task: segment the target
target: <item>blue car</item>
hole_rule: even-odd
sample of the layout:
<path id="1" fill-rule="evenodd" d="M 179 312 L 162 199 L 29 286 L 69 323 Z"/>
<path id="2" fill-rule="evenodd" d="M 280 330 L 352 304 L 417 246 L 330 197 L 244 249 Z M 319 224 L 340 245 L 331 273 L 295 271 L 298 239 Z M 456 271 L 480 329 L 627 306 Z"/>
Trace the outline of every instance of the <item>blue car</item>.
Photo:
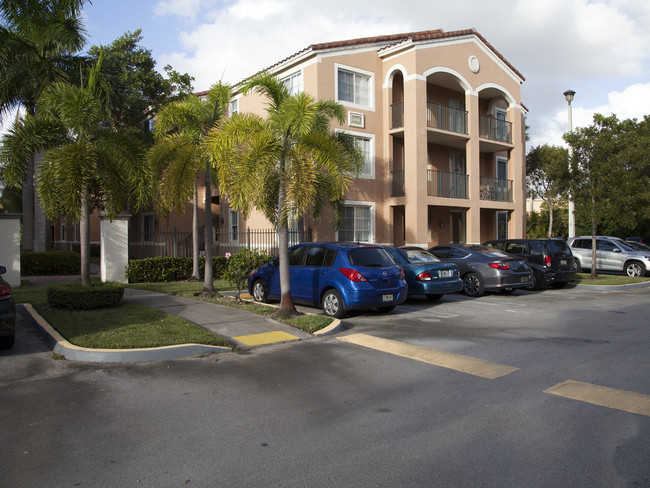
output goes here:
<path id="1" fill-rule="evenodd" d="M 292 301 L 322 308 L 325 315 L 341 318 L 350 310 L 364 310 L 376 307 L 381 312 L 389 312 L 407 299 L 407 287 L 403 269 L 396 265 L 385 249 L 380 246 L 352 243 L 337 242 L 333 243 L 304 243 L 289 247 L 290 283 L 290 292 Z M 271 299 L 279 299 L 281 295 L 278 260 L 277 256 L 250 275 L 248 281 L 248 290 L 257 302 L 266 302 Z"/>
<path id="2" fill-rule="evenodd" d="M 451 263 L 444 263 L 434 255 L 421 248 L 413 246 L 394 247 L 388 246 L 384 248 L 391 254 L 397 264 L 403 268 L 408 286 L 408 296 L 424 295 L 431 300 L 439 300 L 444 294 L 462 291 L 463 284 L 456 265 Z"/>

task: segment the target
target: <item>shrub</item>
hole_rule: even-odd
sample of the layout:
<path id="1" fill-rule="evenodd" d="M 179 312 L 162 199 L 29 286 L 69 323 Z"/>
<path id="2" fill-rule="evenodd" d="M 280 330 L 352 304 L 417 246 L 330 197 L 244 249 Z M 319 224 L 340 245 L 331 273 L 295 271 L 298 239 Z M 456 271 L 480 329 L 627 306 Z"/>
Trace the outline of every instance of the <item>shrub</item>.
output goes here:
<path id="1" fill-rule="evenodd" d="M 21 275 L 26 276 L 61 275 L 75 275 L 80 274 L 80 255 L 71 251 L 51 251 L 43 252 L 21 251 Z"/>
<path id="2" fill-rule="evenodd" d="M 236 288 L 237 292 L 236 298 L 240 300 L 240 291 L 246 287 L 248 276 L 272 257 L 264 251 L 259 252 L 243 249 L 238 253 L 228 257 L 228 265 L 224 273 L 223 277 L 231 283 Z"/>
<path id="3" fill-rule="evenodd" d="M 149 258 L 133 260 L 129 261 L 126 274 L 130 283 L 147 282 L 162 282 L 186 280 L 191 277 L 193 264 L 191 256 L 187 258 L 175 257 L 158 257 L 154 258 Z M 227 265 L 227 258 L 220 256 L 215 256 L 213 259 L 213 275 L 215 279 L 220 279 Z M 205 257 L 199 257 L 199 272 L 201 277 L 204 276 Z"/>
<path id="4" fill-rule="evenodd" d="M 111 307 L 117 305 L 122 299 L 124 292 L 124 286 L 116 283 L 111 283 L 93 284 L 89 286 L 82 286 L 80 282 L 75 282 L 71 283 L 60 283 L 47 286 L 47 299 L 50 306 L 63 308 L 89 310 L 104 307 Z"/>

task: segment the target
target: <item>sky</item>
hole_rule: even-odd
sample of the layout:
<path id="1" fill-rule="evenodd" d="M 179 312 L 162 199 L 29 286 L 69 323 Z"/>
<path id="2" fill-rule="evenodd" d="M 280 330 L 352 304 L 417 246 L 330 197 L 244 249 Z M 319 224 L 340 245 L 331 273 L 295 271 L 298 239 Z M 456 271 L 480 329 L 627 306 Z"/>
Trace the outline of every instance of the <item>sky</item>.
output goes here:
<path id="1" fill-rule="evenodd" d="M 522 102 L 528 110 L 529 148 L 545 143 L 563 145 L 562 135 L 568 128 L 568 106 L 563 94 L 568 88 L 576 92 L 572 106 L 574 127 L 591 125 L 594 113 L 615 114 L 621 119 L 650 116 L 650 3 L 646 0 L 427 0 L 226 0 L 93 0 L 84 8 L 84 21 L 88 34 L 88 45 L 108 44 L 125 32 L 142 29 L 142 45 L 151 50 L 160 71 L 166 64 L 195 77 L 194 90 L 205 90 L 218 80 L 235 83 L 315 43 L 386 34 L 439 29 L 446 31 L 474 28 L 506 58 L 526 79 L 522 87 Z"/>

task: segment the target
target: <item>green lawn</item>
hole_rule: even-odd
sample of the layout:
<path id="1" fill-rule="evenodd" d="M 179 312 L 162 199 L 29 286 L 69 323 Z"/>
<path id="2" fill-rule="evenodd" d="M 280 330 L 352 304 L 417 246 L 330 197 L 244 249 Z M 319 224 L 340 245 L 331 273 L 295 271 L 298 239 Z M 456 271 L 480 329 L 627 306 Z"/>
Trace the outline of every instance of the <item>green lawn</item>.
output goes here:
<path id="1" fill-rule="evenodd" d="M 84 311 L 59 310 L 51 309 L 47 304 L 46 289 L 24 284 L 12 290 L 17 303 L 31 303 L 47 322 L 71 343 L 81 347 L 115 349 L 147 348 L 192 343 L 232 347 L 225 339 L 183 319 L 145 306 L 121 303 L 116 307 Z"/>
<path id="2" fill-rule="evenodd" d="M 629 277 L 625 275 L 603 274 L 598 274 L 596 279 L 592 279 L 589 273 L 578 273 L 576 281 L 574 281 L 575 284 L 586 285 L 609 286 L 633 284 L 650 281 L 650 277 Z"/>

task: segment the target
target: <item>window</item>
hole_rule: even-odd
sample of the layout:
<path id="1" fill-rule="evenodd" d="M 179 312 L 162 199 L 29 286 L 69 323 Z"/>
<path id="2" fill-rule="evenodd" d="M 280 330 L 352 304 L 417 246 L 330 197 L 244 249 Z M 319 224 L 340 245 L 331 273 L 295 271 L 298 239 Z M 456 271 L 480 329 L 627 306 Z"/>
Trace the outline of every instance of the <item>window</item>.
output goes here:
<path id="1" fill-rule="evenodd" d="M 346 205 L 344 209 L 344 221 L 342 226 L 338 232 L 338 241 L 364 242 L 373 242 L 372 221 L 373 207 L 371 203 L 366 205 Z"/>
<path id="2" fill-rule="evenodd" d="M 496 141 L 507 142 L 508 140 L 508 133 L 507 112 L 501 109 L 497 108 L 495 109 L 496 123 Z"/>
<path id="3" fill-rule="evenodd" d="M 65 241 L 66 239 L 66 226 L 65 224 L 61 224 L 60 229 L 60 239 L 61 241 Z"/>
<path id="4" fill-rule="evenodd" d="M 229 214 L 231 233 L 231 240 L 234 241 L 238 241 L 238 216 L 237 211 L 233 210 L 229 210 Z"/>
<path id="5" fill-rule="evenodd" d="M 302 73 L 298 72 L 280 80 L 282 84 L 286 87 L 290 95 L 292 96 L 302 92 L 303 88 Z"/>
<path id="6" fill-rule="evenodd" d="M 374 179 L 374 135 L 357 132 L 345 131 L 349 134 L 353 136 L 356 145 L 361 151 L 364 157 L 364 165 L 359 175 L 360 178 Z"/>
<path id="7" fill-rule="evenodd" d="M 372 87 L 371 83 L 372 77 L 370 73 L 361 73 L 338 67 L 337 72 L 337 101 L 342 102 L 346 102 L 361 107 L 372 108 Z"/>
<path id="8" fill-rule="evenodd" d="M 233 99 L 235 100 L 231 100 L 229 106 L 229 115 L 231 116 L 237 113 L 238 113 L 238 99 Z"/>
<path id="9" fill-rule="evenodd" d="M 613 242 L 610 241 L 597 239 L 597 250 L 602 251 L 607 251 L 611 252 L 618 248 L 616 246 Z"/>
<path id="10" fill-rule="evenodd" d="M 154 226 L 154 218 L 153 213 L 146 213 L 142 215 L 142 242 L 153 242 Z"/>
<path id="11" fill-rule="evenodd" d="M 292 249 L 288 251 L 288 260 L 290 266 L 301 266 L 304 264 L 305 256 L 308 250 L 308 246 L 299 246 Z"/>
<path id="12" fill-rule="evenodd" d="M 323 247 L 317 246 L 311 246 L 309 249 L 306 257 L 305 266 L 318 267 L 322 267 L 327 250 L 328 249 Z"/>
<path id="13" fill-rule="evenodd" d="M 508 211 L 499 211 L 495 214 L 497 214 L 497 239 L 507 239 L 508 237 L 507 233 L 508 229 Z"/>

